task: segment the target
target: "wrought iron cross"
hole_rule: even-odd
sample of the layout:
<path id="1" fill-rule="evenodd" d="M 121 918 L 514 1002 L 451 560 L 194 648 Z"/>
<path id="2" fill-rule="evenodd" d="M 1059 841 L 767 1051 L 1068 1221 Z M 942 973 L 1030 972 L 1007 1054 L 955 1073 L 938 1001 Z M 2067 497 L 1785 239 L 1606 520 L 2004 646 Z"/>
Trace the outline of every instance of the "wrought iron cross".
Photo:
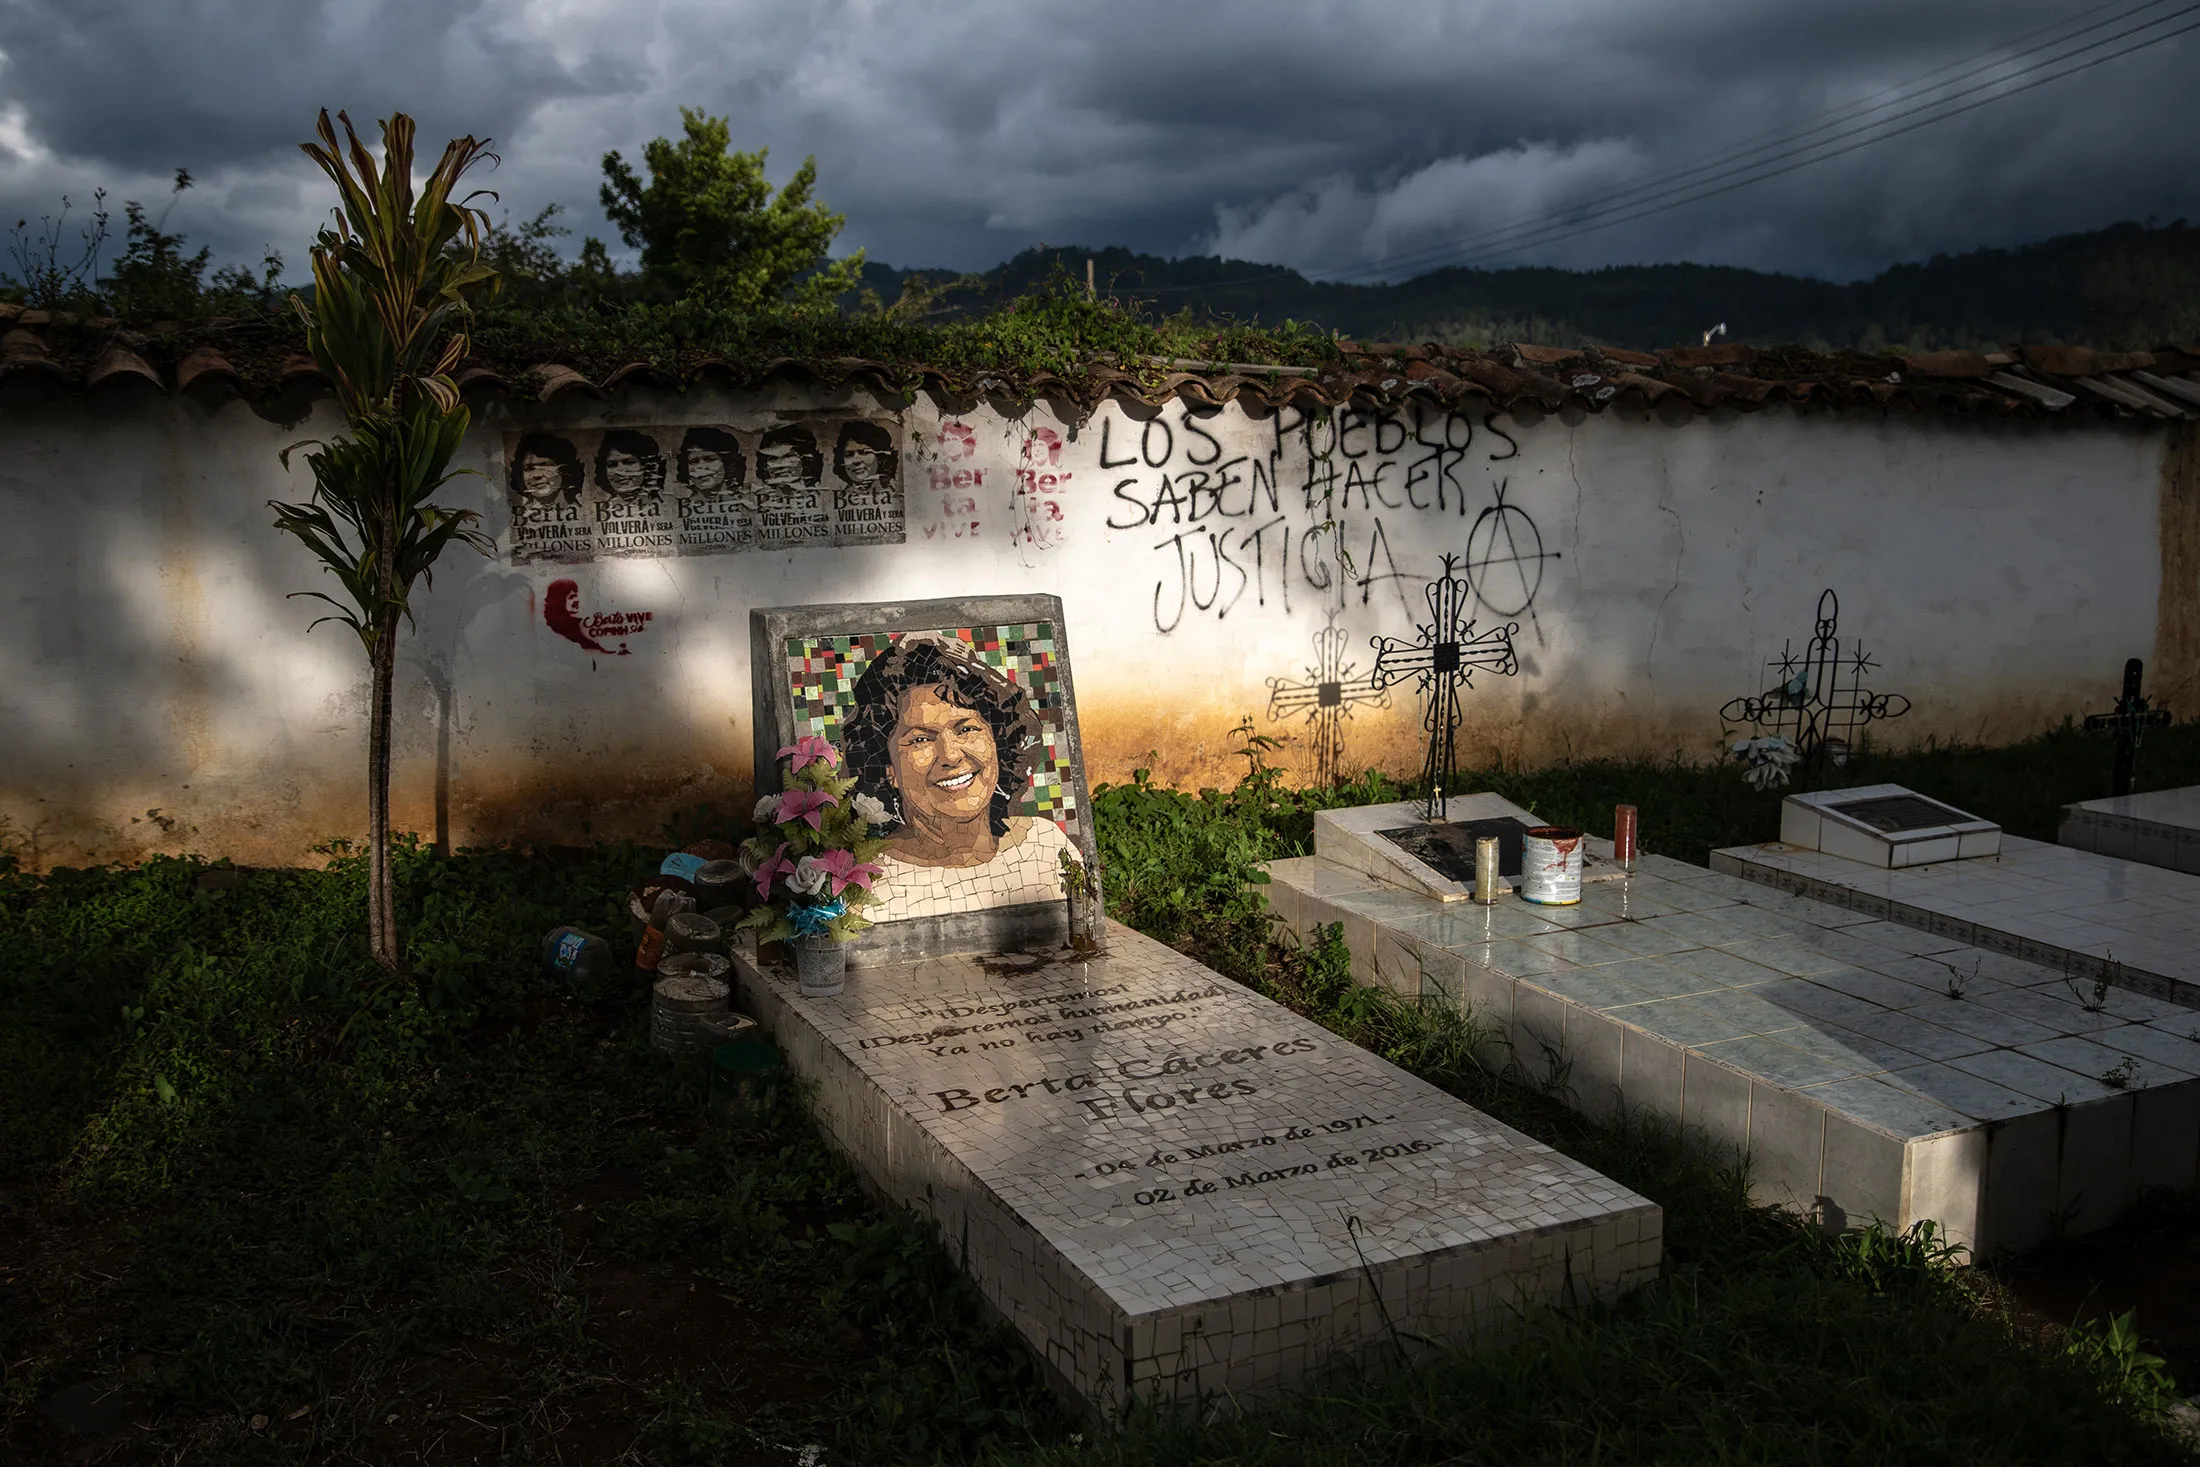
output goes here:
<path id="1" fill-rule="evenodd" d="M 1517 674 L 1518 662 L 1512 639 L 1518 628 L 1517 621 L 1476 633 L 1474 620 L 1463 613 L 1473 600 L 1469 582 L 1454 575 L 1458 557 L 1446 554 L 1441 575 L 1429 583 L 1426 595 L 1432 619 L 1409 641 L 1379 636 L 1372 640 L 1378 658 L 1369 679 L 1372 689 L 1383 692 L 1409 675 L 1417 679 L 1417 690 L 1427 703 L 1424 725 L 1429 737 L 1423 772 L 1423 817 L 1431 822 L 1444 818 L 1446 784 L 1456 763 L 1455 739 L 1460 720 L 1458 690 L 1462 682 L 1471 688 L 1471 672 L 1478 668 L 1506 676 Z"/>
<path id="2" fill-rule="evenodd" d="M 1357 706 L 1389 707 L 1390 693 L 1374 686 L 1372 673 L 1355 676 L 1355 664 L 1343 660 L 1349 636 L 1333 620 L 1315 634 L 1316 663 L 1306 668 L 1306 682 L 1271 677 L 1266 681 L 1271 694 L 1267 714 L 1271 722 L 1303 714 L 1309 733 L 1309 779 L 1318 788 L 1333 786 L 1343 770 L 1343 724 Z"/>
<path id="3" fill-rule="evenodd" d="M 1814 637 L 1799 651 L 1784 641 L 1781 659 L 1766 663 L 1777 684 L 1760 695 L 1730 700 L 1721 710 L 1721 718 L 1731 723 L 1747 722 L 1787 739 L 1796 752 L 1801 773 L 1816 776 L 1829 753 L 1837 749 L 1840 763 L 1855 747 L 1862 730 L 1871 723 L 1904 715 L 1912 707 L 1905 695 L 1872 693 L 1861 685 L 1863 674 L 1877 666 L 1857 644 L 1844 656 L 1838 632 L 1838 598 L 1830 587 L 1820 595 Z"/>
<path id="4" fill-rule="evenodd" d="M 2111 713 L 2087 715 L 2083 724 L 2087 731 L 2115 731 L 2116 748 L 2112 779 L 2112 795 L 2121 797 L 2131 793 L 2136 752 L 2145 728 L 2169 726 L 2172 716 L 2168 709 L 2151 707 L 2141 691 L 2143 664 L 2142 659 L 2132 658 L 2125 663 L 2121 695 Z"/>

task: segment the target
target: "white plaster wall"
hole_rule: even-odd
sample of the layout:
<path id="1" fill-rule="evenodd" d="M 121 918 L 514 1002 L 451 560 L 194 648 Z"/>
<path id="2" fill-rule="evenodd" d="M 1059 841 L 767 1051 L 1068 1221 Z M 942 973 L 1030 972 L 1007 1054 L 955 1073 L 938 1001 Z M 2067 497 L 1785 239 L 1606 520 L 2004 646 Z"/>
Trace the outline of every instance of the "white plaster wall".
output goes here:
<path id="1" fill-rule="evenodd" d="M 1487 603 L 1519 620 L 1520 676 L 1476 679 L 1460 751 L 1466 760 L 1715 751 L 1723 701 L 1764 688 L 1763 660 L 1808 635 L 1820 590 L 1839 589 L 1842 634 L 1861 638 L 1879 665 L 1867 680 L 1916 704 L 1882 739 L 2014 738 L 2107 703 L 2123 657 L 2150 655 L 2156 621 L 2160 434 L 2118 426 L 2050 427 L 1870 414 L 1721 414 L 1677 427 L 1605 414 L 1571 424 L 1425 409 L 1315 420 L 1107 408 L 1078 426 L 1041 404 L 1014 418 L 919 401 L 906 410 L 907 545 L 524 568 L 453 551 L 425 595 L 400 668 L 398 814 L 404 824 L 460 842 L 652 834 L 669 812 L 707 800 L 744 805 L 749 761 L 747 611 L 762 605 L 1029 590 L 1061 595 L 1095 781 L 1147 764 L 1177 783 L 1228 780 L 1230 728 L 1248 713 L 1265 732 L 1301 735 L 1301 721 L 1268 719 L 1269 678 L 1304 680 L 1331 618 L 1364 673 L 1372 634 L 1408 635 L 1445 551 L 1467 557 Z M 363 827 L 364 666 L 355 639 L 286 593 L 326 582 L 301 549 L 273 530 L 267 500 L 305 491 L 276 461 L 284 444 L 339 428 L 326 404 L 300 426 L 158 398 L 104 407 L 68 399 L 0 406 L 0 560 L 14 635 L 0 639 L 0 813 L 10 837 L 47 863 L 119 858 L 161 848 L 276 862 Z M 592 413 L 485 409 L 449 501 L 476 506 L 503 533 L 501 442 L 508 428 L 758 421 L 852 401 L 790 388 L 762 396 L 625 397 Z M 541 594 L 561 576 L 579 582 L 585 611 L 650 611 L 627 656 L 594 656 L 547 629 Z M 1414 764 L 1418 710 L 1405 697 L 1346 724 L 1346 766 Z"/>

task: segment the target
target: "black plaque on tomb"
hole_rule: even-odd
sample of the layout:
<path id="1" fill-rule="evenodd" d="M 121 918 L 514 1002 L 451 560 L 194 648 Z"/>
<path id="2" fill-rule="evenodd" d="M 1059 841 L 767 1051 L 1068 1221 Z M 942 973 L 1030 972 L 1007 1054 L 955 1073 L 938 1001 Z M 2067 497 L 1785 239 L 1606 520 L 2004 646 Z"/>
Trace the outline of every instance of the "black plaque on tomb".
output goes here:
<path id="1" fill-rule="evenodd" d="M 1909 831 L 1975 823 L 1975 817 L 1913 794 L 1870 797 L 1840 804 L 1828 804 L 1826 808 L 1854 821 L 1886 834 L 1895 834 Z"/>
<path id="2" fill-rule="evenodd" d="M 1511 816 L 1466 821 L 1422 824 L 1381 831 L 1377 833 L 1447 878 L 1471 887 L 1475 881 L 1475 853 L 1477 839 L 1493 835 L 1499 839 L 1500 873 L 1503 877 L 1519 878 L 1523 863 L 1523 837 L 1530 827 Z"/>

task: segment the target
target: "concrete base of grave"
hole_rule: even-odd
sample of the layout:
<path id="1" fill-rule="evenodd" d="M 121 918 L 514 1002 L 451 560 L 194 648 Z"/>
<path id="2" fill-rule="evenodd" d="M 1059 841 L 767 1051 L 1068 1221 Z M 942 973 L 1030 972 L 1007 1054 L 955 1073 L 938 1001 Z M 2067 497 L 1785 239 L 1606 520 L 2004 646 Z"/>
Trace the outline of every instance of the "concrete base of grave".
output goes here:
<path id="1" fill-rule="evenodd" d="M 2065 807 L 2056 840 L 2064 846 L 2200 876 L 2200 785 L 2076 803 Z"/>
<path id="2" fill-rule="evenodd" d="M 817 1119 L 878 1192 L 933 1221 L 986 1296 L 1035 1349 L 1063 1394 L 1090 1413 L 1112 1417 L 1133 1401 L 1242 1404 L 1307 1384 L 1344 1362 L 1377 1369 L 1433 1347 L 1495 1344 L 1537 1307 L 1610 1298 L 1657 1276 L 1662 1236 L 1658 1206 L 1166 947 L 1112 923 L 1106 955 L 965 956 L 851 970 L 842 995 L 804 999 L 786 968 L 737 957 L 741 1003 L 773 1033 L 794 1073 L 814 1084 Z"/>
<path id="3" fill-rule="evenodd" d="M 1270 864 L 1273 912 L 1306 941 L 1328 923 L 1340 926 L 1358 979 L 1408 997 L 1449 1001 L 1486 1023 L 1526 1074 L 1599 1119 L 1628 1111 L 1673 1121 L 1748 1158 L 1755 1196 L 1851 1225 L 1935 1220 L 1948 1236 L 1982 1253 L 2031 1247 L 2058 1231 L 2085 1232 L 2110 1225 L 2146 1190 L 2191 1188 L 2200 1172 L 2200 1033 L 2189 1010 L 2135 994 L 2075 987 L 2048 968 L 1657 856 L 1642 857 L 1632 877 L 1586 885 L 1579 906 L 1536 907 L 1505 895 L 1496 906 L 1450 903 L 1384 883 L 1323 853 Z"/>
<path id="4" fill-rule="evenodd" d="M 1996 856 L 1891 870 L 1775 842 L 1712 851 L 1711 869 L 2054 969 L 2073 981 L 2101 984 L 2200 1010 L 2200 876 L 2085 850 L 2009 836 Z"/>

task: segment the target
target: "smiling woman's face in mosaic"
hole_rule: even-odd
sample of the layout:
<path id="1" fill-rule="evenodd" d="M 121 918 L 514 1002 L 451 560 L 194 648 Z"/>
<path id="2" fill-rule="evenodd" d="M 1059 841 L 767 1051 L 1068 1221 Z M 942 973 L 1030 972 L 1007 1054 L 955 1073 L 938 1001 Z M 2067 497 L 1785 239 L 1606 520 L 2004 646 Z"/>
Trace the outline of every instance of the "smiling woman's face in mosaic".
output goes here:
<path id="1" fill-rule="evenodd" d="M 983 714 L 947 701 L 940 686 L 910 688 L 901 697 L 896 725 L 889 746 L 891 780 L 901 797 L 905 821 L 920 828 L 962 825 L 988 816 L 999 773 L 999 754 L 992 726 Z"/>

